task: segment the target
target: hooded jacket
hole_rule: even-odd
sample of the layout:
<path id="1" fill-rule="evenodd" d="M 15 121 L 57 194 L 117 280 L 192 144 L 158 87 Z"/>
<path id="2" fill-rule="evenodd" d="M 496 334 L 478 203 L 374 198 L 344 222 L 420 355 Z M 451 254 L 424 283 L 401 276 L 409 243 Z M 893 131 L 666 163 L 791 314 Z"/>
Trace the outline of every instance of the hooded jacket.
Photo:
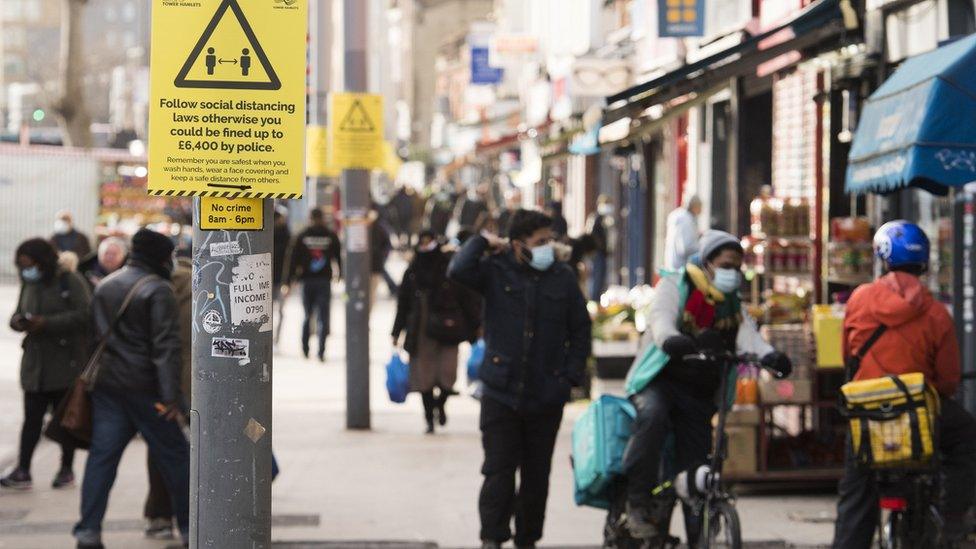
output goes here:
<path id="1" fill-rule="evenodd" d="M 889 328 L 866 353 L 854 380 L 871 379 L 891 375 L 919 372 L 944 396 L 952 396 L 957 390 L 960 380 L 959 349 L 953 322 L 945 306 L 935 300 L 917 277 L 907 273 L 891 272 L 874 282 L 857 288 L 848 302 L 844 324 L 844 354 L 846 359 L 856 354 L 881 323 Z"/>

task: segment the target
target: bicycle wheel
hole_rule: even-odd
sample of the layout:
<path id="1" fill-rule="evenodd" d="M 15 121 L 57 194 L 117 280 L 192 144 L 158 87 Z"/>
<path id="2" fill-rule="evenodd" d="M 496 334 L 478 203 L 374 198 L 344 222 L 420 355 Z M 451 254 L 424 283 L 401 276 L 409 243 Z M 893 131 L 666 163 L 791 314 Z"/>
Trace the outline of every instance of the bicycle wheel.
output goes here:
<path id="1" fill-rule="evenodd" d="M 881 527 L 879 540 L 881 549 L 908 549 L 911 541 L 907 539 L 905 530 L 906 518 L 903 512 L 895 511 L 891 511 Z"/>
<path id="2" fill-rule="evenodd" d="M 734 506 L 728 500 L 718 500 L 711 503 L 706 510 L 705 520 L 702 526 L 703 530 L 699 544 L 700 549 L 742 549 L 741 527 L 738 514 Z"/>

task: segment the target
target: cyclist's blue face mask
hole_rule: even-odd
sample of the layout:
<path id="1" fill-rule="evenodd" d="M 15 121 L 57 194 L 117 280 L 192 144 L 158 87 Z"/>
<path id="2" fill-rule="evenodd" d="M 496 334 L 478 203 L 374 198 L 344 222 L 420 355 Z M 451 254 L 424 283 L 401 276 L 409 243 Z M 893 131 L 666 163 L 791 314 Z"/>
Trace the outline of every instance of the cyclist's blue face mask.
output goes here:
<path id="1" fill-rule="evenodd" d="M 713 284 L 715 288 L 724 293 L 730 293 L 738 290 L 741 284 L 741 271 L 733 269 L 716 268 L 714 272 Z"/>
<path id="2" fill-rule="evenodd" d="M 728 294 L 739 290 L 742 282 L 742 275 L 741 271 L 742 259 L 742 254 L 729 251 L 722 251 L 709 266 L 712 276 L 712 283 L 716 289 L 724 293 Z"/>

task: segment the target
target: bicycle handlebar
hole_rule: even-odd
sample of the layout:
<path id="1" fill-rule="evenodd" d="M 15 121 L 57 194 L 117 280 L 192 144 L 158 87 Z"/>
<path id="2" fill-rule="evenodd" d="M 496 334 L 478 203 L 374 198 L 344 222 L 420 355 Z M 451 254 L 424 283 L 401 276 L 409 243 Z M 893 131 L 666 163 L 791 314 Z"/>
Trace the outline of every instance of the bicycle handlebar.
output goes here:
<path id="1" fill-rule="evenodd" d="M 782 373 L 773 368 L 763 365 L 760 359 L 756 354 L 750 353 L 737 354 L 726 351 L 709 351 L 703 350 L 697 353 L 682 356 L 683 361 L 716 363 L 730 366 L 736 364 L 752 366 L 764 369 L 772 373 L 778 380 L 784 377 Z"/>

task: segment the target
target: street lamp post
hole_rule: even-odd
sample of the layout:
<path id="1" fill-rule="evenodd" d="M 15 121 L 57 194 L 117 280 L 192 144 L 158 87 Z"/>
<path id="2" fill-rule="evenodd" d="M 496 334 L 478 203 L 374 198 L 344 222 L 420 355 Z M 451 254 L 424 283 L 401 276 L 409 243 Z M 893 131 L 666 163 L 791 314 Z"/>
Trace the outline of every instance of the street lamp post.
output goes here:
<path id="1" fill-rule="evenodd" d="M 369 377 L 369 338 L 370 284 L 369 239 L 354 239 L 347 238 L 344 248 L 344 276 L 348 298 L 346 306 L 347 386 L 347 410 L 346 421 L 348 429 L 370 429 Z M 344 77 L 346 90 L 352 92 L 366 92 L 368 87 L 367 54 L 368 2 L 361 0 L 345 0 L 343 13 L 344 27 Z M 361 169 L 346 169 L 342 175 L 342 206 L 347 236 L 353 226 L 366 224 L 370 200 L 369 171 Z M 356 240 L 356 247 L 350 247 Z"/>

